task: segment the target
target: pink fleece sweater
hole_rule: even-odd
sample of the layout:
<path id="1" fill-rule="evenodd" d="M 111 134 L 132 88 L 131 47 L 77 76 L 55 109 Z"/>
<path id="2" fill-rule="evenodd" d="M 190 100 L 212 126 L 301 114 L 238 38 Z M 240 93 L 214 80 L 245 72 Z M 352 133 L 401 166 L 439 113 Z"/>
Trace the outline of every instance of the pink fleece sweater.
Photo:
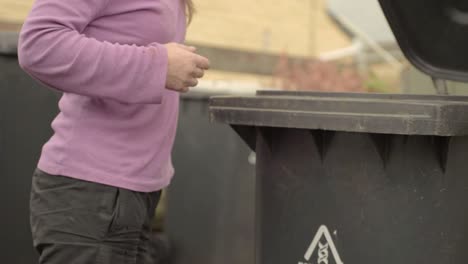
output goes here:
<path id="1" fill-rule="evenodd" d="M 60 113 L 52 123 L 54 134 L 43 148 L 38 167 L 47 173 L 66 176 L 142 192 L 149 192 L 162 189 L 169 184 L 173 173 L 171 153 L 176 130 L 179 100 L 178 93 L 165 89 L 168 55 L 163 44 L 171 42 L 184 42 L 186 23 L 183 0 L 37 0 L 21 31 L 18 50 L 20 66 L 31 76 L 49 87 L 64 92 L 59 104 Z"/>

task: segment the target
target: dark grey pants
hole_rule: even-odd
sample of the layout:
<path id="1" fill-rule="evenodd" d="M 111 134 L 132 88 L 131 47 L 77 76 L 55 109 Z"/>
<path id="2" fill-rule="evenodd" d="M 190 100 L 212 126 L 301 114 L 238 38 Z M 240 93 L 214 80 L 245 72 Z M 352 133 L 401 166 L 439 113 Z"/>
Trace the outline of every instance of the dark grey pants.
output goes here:
<path id="1" fill-rule="evenodd" d="M 109 186 L 74 179 L 66 177 L 50 175 L 38 170 L 37 169 L 33 176 L 30 206 L 31 214 L 31 226 L 34 245 L 40 256 L 39 264 L 142 264 L 151 263 L 150 245 L 151 223 L 161 192 L 147 193 L 140 193 Z"/>

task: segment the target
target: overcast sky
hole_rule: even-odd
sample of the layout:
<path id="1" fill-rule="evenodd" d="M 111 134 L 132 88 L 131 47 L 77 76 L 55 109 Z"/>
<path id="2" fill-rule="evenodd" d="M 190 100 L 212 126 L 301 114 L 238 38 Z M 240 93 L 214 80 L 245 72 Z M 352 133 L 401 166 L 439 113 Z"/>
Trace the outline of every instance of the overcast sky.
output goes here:
<path id="1" fill-rule="evenodd" d="M 351 22 L 369 35 L 375 40 L 379 42 L 384 42 L 395 41 L 393 34 L 390 29 L 377 0 L 328 0 L 328 9 L 334 14 L 346 17 Z"/>

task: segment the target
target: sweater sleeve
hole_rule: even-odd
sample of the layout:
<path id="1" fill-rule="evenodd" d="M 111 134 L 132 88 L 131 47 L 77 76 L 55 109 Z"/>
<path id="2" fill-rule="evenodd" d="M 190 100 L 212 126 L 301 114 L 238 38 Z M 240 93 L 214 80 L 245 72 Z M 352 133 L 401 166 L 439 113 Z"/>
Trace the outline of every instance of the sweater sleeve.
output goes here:
<path id="1" fill-rule="evenodd" d="M 161 102 L 163 92 L 165 88 L 168 59 L 167 51 L 164 45 L 156 43 L 144 47 L 135 45 L 120 45 L 94 39 L 82 34 L 87 25 L 94 20 L 105 7 L 110 0 L 37 0 L 21 31 L 18 49 L 19 65 L 34 78 L 52 88 L 65 92 L 78 94 L 96 98 L 111 99 L 124 103 L 143 104 L 157 104 Z"/>

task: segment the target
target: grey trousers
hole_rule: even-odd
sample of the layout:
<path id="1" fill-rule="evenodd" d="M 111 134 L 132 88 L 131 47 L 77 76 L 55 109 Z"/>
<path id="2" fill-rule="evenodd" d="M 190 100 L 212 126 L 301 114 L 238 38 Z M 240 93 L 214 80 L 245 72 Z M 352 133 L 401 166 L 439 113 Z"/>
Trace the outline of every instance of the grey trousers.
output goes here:
<path id="1" fill-rule="evenodd" d="M 151 223 L 161 192 L 147 193 L 140 193 L 109 186 L 74 179 L 66 177 L 47 174 L 37 169 L 33 176 L 30 206 L 31 226 L 34 245 L 40 256 L 39 264 L 146 264 L 152 263 L 150 238 L 151 234 Z"/>

